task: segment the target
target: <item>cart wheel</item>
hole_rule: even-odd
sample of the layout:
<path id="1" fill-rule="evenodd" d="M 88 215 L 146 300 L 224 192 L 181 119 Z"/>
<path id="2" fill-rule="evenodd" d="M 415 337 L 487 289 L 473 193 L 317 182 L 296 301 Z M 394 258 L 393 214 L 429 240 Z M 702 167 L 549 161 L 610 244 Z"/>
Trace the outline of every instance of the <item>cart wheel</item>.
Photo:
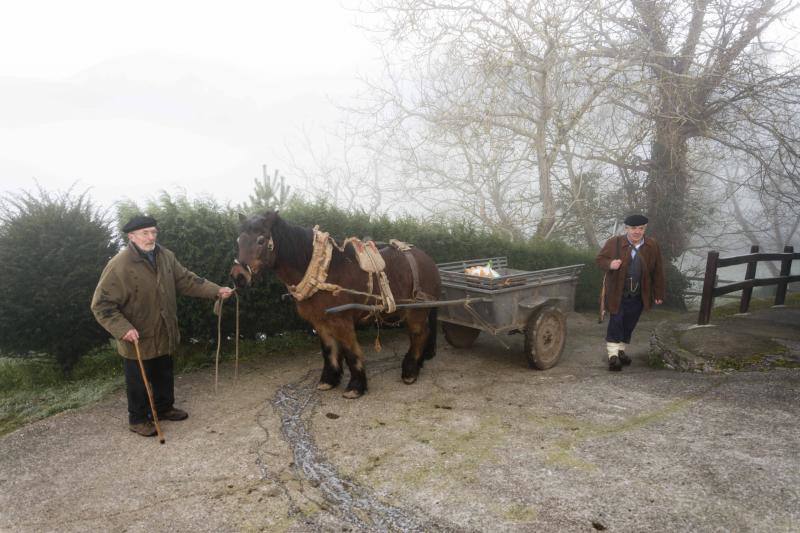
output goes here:
<path id="1" fill-rule="evenodd" d="M 556 365 L 563 351 L 566 338 L 566 317 L 557 307 L 545 307 L 534 313 L 529 319 L 525 329 L 525 351 L 530 367 L 542 370 L 546 370 Z"/>
<path id="2" fill-rule="evenodd" d="M 445 338 L 450 345 L 457 348 L 467 348 L 471 347 L 481 330 L 447 322 L 443 322 L 442 327 L 444 332 Z"/>

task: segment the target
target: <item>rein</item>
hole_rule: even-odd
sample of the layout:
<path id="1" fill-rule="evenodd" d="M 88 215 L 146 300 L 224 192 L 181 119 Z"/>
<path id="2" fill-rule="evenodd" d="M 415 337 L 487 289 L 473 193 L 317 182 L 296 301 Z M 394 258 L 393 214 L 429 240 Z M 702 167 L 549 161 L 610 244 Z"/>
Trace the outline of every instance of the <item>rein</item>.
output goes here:
<path id="1" fill-rule="evenodd" d="M 215 303 L 214 308 L 214 312 L 218 315 L 217 334 L 217 344 L 215 360 L 215 369 L 214 390 L 216 395 L 218 387 L 219 361 L 221 345 L 221 337 L 222 307 L 223 301 L 220 297 Z M 239 301 L 238 293 L 234 287 L 234 293 L 236 305 L 235 348 L 235 368 L 234 381 L 238 382 L 239 339 L 240 324 Z"/>

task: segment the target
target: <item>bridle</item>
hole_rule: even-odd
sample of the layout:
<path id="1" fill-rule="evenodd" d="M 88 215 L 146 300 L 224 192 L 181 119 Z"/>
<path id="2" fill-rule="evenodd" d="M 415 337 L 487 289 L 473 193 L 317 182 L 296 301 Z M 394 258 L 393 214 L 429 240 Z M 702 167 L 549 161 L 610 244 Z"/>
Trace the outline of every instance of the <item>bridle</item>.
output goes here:
<path id="1" fill-rule="evenodd" d="M 251 268 L 247 263 L 241 262 L 236 258 L 234 258 L 234 264 L 240 265 L 242 267 L 247 270 L 248 274 L 253 277 L 253 272 Z"/>
<path id="2" fill-rule="evenodd" d="M 245 269 L 251 277 L 255 275 L 255 273 L 250 266 L 250 265 L 245 262 L 239 261 L 238 258 L 234 258 L 234 264 L 238 265 Z M 271 235 L 266 244 L 267 251 L 270 253 L 274 252 L 275 246 L 274 241 Z M 274 256 L 270 262 L 269 260 L 265 261 L 270 268 L 274 262 Z"/>

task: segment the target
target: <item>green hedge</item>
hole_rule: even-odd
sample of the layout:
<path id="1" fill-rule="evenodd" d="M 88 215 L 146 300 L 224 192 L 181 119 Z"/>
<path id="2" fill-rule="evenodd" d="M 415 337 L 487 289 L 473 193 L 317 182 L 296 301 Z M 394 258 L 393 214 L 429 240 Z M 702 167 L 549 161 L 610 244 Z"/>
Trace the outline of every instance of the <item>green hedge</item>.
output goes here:
<path id="1" fill-rule="evenodd" d="M 24 355 L 32 351 L 46 353 L 54 357 L 63 371 L 68 373 L 80 357 L 92 348 L 105 342 L 107 335 L 96 322 L 90 310 L 90 303 L 98 279 L 106 263 L 118 250 L 104 215 L 96 210 L 86 195 L 58 194 L 52 195 L 39 189 L 38 195 L 28 193 L 7 197 L 0 205 L 0 330 L 0 350 L 6 353 Z"/>
<path id="2" fill-rule="evenodd" d="M 34 214 L 17 222 L 8 210 L 0 234 L 5 240 L 1 249 L 7 253 L 0 264 L 8 270 L 2 279 L 9 282 L 6 294 L 7 310 L 0 309 L 0 331 L 5 342 L 0 348 L 12 352 L 40 350 L 53 354 L 66 353 L 62 342 L 46 345 L 39 341 L 46 338 L 36 324 L 46 319 L 50 328 L 71 331 L 68 344 L 81 348 L 98 342 L 98 327 L 88 313 L 91 294 L 103 266 L 125 238 L 121 232 L 115 237 L 83 196 L 74 207 L 61 197 L 58 209 L 45 208 L 48 200 L 38 207 L 33 197 L 26 197 L 30 205 L 20 205 Z M 317 225 L 340 241 L 349 236 L 369 237 L 382 242 L 394 238 L 412 243 L 429 253 L 436 262 L 443 262 L 506 255 L 512 268 L 534 270 L 584 263 L 576 293 L 576 309 L 580 311 L 596 310 L 602 273 L 594 266 L 595 250 L 577 250 L 559 242 L 543 241 L 512 243 L 471 223 L 454 221 L 425 222 L 409 217 L 372 217 L 363 212 L 348 212 L 323 202 L 310 203 L 294 198 L 281 211 L 281 216 L 289 222 L 307 227 Z M 134 214 L 147 213 L 159 221 L 159 242 L 174 252 L 181 263 L 195 273 L 221 285 L 233 286 L 228 274 L 235 255 L 239 223 L 236 210 L 207 198 L 191 200 L 184 195 L 164 194 L 141 205 L 131 202 L 118 204 L 119 227 Z M 260 338 L 310 327 L 297 316 L 292 299 L 281 298 L 287 290 L 271 273 L 265 272 L 251 289 L 241 295 L 241 333 L 246 338 Z M 212 343 L 216 340 L 217 322 L 211 301 L 179 297 L 178 312 L 183 337 L 186 342 Z M 671 267 L 668 276 L 671 292 L 667 301 L 681 307 L 685 281 L 678 271 Z M 231 299 L 224 307 L 223 334 L 228 338 L 234 332 L 234 305 Z M 68 354 L 60 356 L 66 369 L 76 358 L 71 347 Z M 39 305 L 37 314 L 31 316 L 25 305 L 26 299 Z M 79 322 L 59 321 L 63 317 L 81 318 Z M 31 272 L 36 274 L 36 284 L 32 284 Z M 86 332 L 85 339 L 73 332 Z M 27 326 L 19 326 L 19 317 Z"/>
<path id="3" fill-rule="evenodd" d="M 281 213 L 282 218 L 292 223 L 307 227 L 319 226 L 340 241 L 349 236 L 369 237 L 382 242 L 394 238 L 410 242 L 429 253 L 436 262 L 504 255 L 508 256 L 510 266 L 524 270 L 534 270 L 574 264 L 585 264 L 576 293 L 576 310 L 596 309 L 601 274 L 594 265 L 594 252 L 576 250 L 558 242 L 540 241 L 525 243 L 510 243 L 468 223 L 423 222 L 409 217 L 393 219 L 386 217 L 372 218 L 364 212 L 347 212 L 323 202 L 310 203 L 295 199 Z M 235 254 L 235 243 L 238 230 L 238 215 L 232 209 L 218 205 L 212 200 L 189 200 L 184 196 L 172 197 L 163 193 L 160 198 L 141 206 L 129 203 L 119 206 L 119 218 L 122 222 L 135 213 L 147 213 L 159 221 L 161 244 L 173 251 L 184 266 L 216 283 L 230 285 L 228 273 Z M 266 271 L 257 278 L 255 285 L 240 295 L 240 332 L 247 338 L 275 335 L 287 330 L 309 328 L 296 314 L 291 298 L 282 298 L 287 289 L 270 272 Z M 184 339 L 209 342 L 216 338 L 216 319 L 210 302 L 180 297 L 179 302 L 179 319 Z M 234 332 L 233 303 L 226 303 L 223 318 L 223 332 L 227 337 Z"/>

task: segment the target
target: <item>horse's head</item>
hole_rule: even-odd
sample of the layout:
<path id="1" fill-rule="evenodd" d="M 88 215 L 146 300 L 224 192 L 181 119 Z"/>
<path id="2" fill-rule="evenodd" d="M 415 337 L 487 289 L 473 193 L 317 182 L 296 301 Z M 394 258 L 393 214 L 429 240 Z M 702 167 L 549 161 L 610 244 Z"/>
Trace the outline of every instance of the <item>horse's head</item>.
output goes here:
<path id="1" fill-rule="evenodd" d="M 274 267 L 276 259 L 276 251 L 272 231 L 278 216 L 277 212 L 270 211 L 263 215 L 255 216 L 248 219 L 243 215 L 239 215 L 241 226 L 240 234 L 237 240 L 238 248 L 238 254 L 230 273 L 238 288 L 245 288 L 251 284 L 253 276 L 257 274 L 264 265 L 270 268 Z"/>

